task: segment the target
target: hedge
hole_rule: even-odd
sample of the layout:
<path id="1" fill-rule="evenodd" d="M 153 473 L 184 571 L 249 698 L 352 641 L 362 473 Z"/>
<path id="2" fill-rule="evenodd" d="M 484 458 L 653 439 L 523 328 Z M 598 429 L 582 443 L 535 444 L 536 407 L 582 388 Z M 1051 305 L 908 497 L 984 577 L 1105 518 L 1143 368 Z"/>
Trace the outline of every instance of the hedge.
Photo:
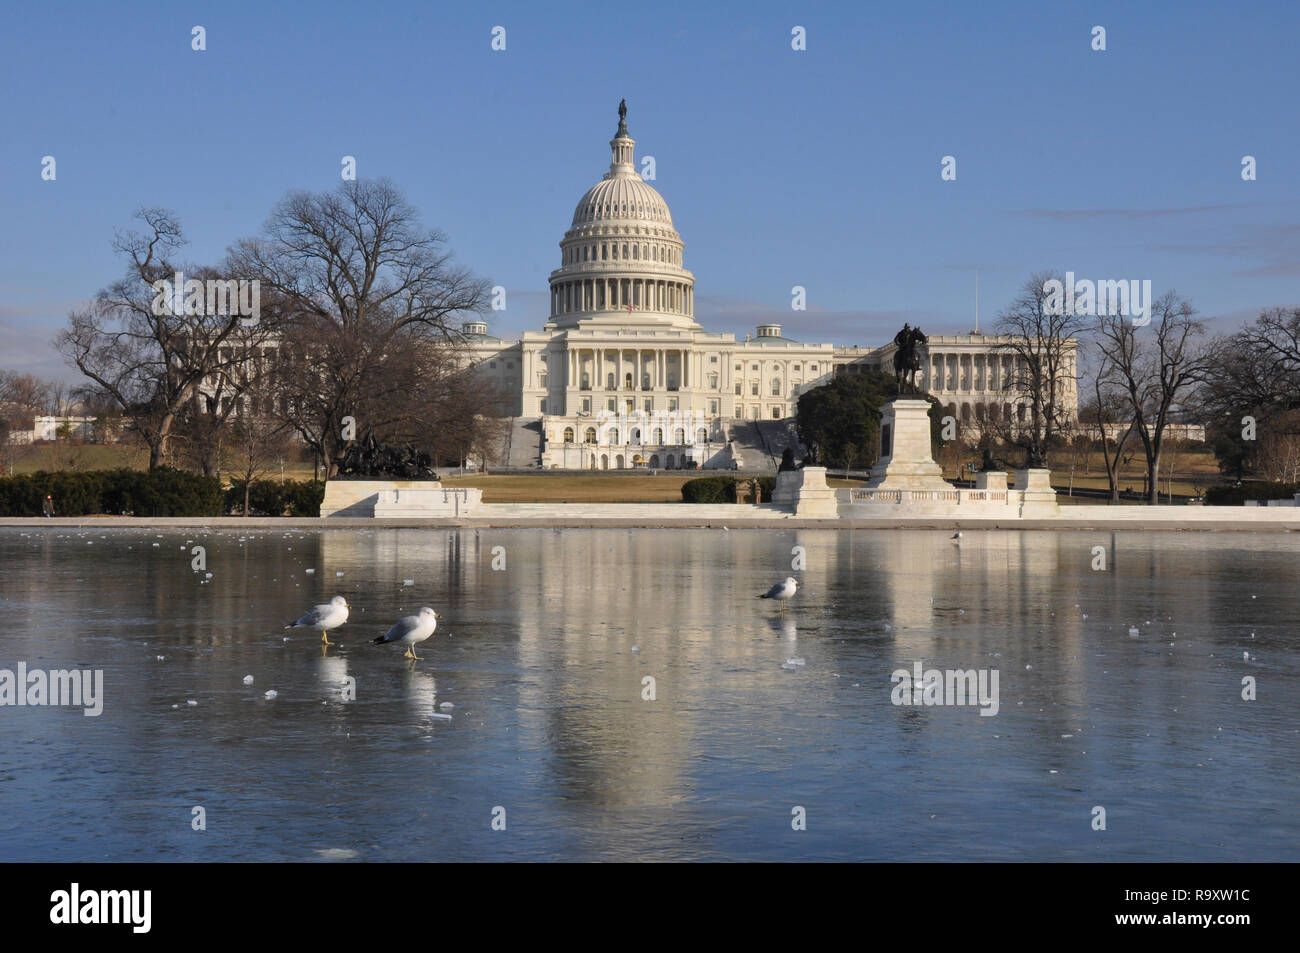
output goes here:
<path id="1" fill-rule="evenodd" d="M 1264 500 L 1291 499 L 1300 489 L 1300 483 L 1264 482 L 1243 483 L 1239 486 L 1225 485 L 1210 487 L 1205 494 L 1206 505 L 1228 506 L 1233 505 L 1239 506 L 1250 500 Z"/>
<path id="2" fill-rule="evenodd" d="M 752 478 L 718 476 L 700 478 L 689 480 L 683 484 L 681 490 L 683 503 L 736 503 L 736 484 L 743 482 L 748 483 Z M 758 477 L 763 502 L 769 502 L 775 488 L 775 477 Z"/>
<path id="3" fill-rule="evenodd" d="M 320 507 L 324 493 L 324 486 L 322 482 L 284 480 L 280 481 L 267 479 L 252 481 L 249 497 L 250 516 L 275 516 L 316 517 L 320 515 Z M 226 512 L 242 516 L 244 503 L 244 482 L 234 482 L 225 493 Z"/>
<path id="4" fill-rule="evenodd" d="M 224 502 L 219 480 L 169 468 L 161 468 L 151 471 L 119 470 L 74 472 L 39 472 L 0 478 L 0 516 L 41 517 L 44 496 L 51 495 L 55 516 L 120 515 L 155 516 L 221 516 Z"/>

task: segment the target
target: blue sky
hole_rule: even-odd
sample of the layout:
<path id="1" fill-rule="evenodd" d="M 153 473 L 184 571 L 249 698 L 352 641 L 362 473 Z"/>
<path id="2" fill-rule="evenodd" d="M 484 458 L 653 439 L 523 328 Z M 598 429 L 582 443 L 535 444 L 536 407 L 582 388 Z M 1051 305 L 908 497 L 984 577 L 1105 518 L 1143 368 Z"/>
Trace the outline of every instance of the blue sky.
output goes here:
<path id="1" fill-rule="evenodd" d="M 793 339 L 879 345 L 906 319 L 938 334 L 971 329 L 976 267 L 985 328 L 1031 273 L 1050 268 L 1089 278 L 1151 278 L 1156 294 L 1174 287 L 1225 330 L 1276 304 L 1300 305 L 1300 130 L 1294 45 L 1300 33 L 1300 5 L 1293 3 L 750 3 L 738 4 L 156 3 L 10 5 L 2 19 L 3 133 L 0 140 L 0 366 L 76 380 L 48 344 L 70 310 L 122 272 L 109 243 L 141 205 L 176 210 L 191 241 L 186 258 L 210 263 L 235 239 L 259 232 L 272 205 L 290 189 L 333 189 L 344 154 L 357 156 L 359 177 L 390 176 L 432 225 L 447 231 L 458 260 L 509 291 L 507 311 L 488 315 L 494 334 L 541 328 L 546 312 L 546 281 L 577 200 L 607 169 L 619 98 L 626 97 L 638 156 L 651 155 L 697 282 L 697 316 L 707 329 L 743 334 L 761 320 L 778 319 Z M 807 288 L 808 311 L 790 311 L 792 285 Z M 942 156 L 957 158 L 957 181 L 940 181 Z M 1258 181 L 1241 180 L 1242 156 L 1256 156 Z M 207 51 L 190 50 L 192 26 L 206 28 Z M 1107 51 L 1090 50 L 1093 26 L 1106 27 Z M 56 157 L 57 180 L 41 180 L 42 156 Z M 807 50 L 791 50 L 793 26 L 807 28 Z M 491 51 L 491 30 L 506 27 L 506 51 Z"/>

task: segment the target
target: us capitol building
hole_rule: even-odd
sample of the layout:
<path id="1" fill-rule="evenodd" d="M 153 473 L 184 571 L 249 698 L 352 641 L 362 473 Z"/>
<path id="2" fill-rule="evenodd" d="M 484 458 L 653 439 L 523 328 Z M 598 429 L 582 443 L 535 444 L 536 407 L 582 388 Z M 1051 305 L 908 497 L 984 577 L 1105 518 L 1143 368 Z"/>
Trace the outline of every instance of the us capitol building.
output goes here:
<path id="1" fill-rule="evenodd" d="M 761 324 L 745 340 L 704 330 L 694 317 L 695 275 L 684 266 L 684 246 L 663 196 L 639 176 L 622 103 L 608 172 L 581 197 L 561 243 L 561 265 L 550 274 L 550 317 L 540 332 L 525 332 L 517 342 L 490 336 L 486 322 L 472 321 L 463 326 L 475 372 L 510 395 L 506 412 L 514 417 L 509 464 L 570 469 L 614 469 L 667 467 L 769 468 L 787 444 L 799 452 L 793 422 L 799 395 L 841 374 L 892 368 L 893 342 L 877 348 L 798 342 L 783 336 L 780 324 Z M 995 349 L 1002 338 L 974 333 L 967 335 L 931 335 L 916 382 L 943 403 L 965 424 L 1021 413 L 1015 393 L 1006 389 L 1015 356 Z M 1073 409 L 1078 399 L 1071 386 L 1067 406 Z"/>

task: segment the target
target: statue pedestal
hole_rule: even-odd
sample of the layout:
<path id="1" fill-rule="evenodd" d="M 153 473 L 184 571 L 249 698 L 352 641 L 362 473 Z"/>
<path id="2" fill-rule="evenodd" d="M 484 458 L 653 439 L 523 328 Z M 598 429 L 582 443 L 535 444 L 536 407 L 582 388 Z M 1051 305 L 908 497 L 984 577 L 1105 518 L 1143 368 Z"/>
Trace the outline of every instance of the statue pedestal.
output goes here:
<path id="1" fill-rule="evenodd" d="M 979 471 L 976 475 L 975 488 L 979 490 L 997 490 L 1004 491 L 1008 489 L 1007 475 L 1005 471 L 999 470 L 992 471 Z"/>
<path id="2" fill-rule="evenodd" d="M 455 501 L 445 494 L 459 491 L 446 490 L 439 481 L 419 480 L 335 480 L 327 481 L 320 511 L 321 517 L 430 516 L 458 516 L 473 500 Z M 472 490 L 476 494 L 481 500 L 481 490 Z"/>
<path id="3" fill-rule="evenodd" d="M 805 467 L 801 469 L 778 472 L 771 503 L 792 508 L 795 516 L 812 518 L 834 517 L 838 515 L 838 502 L 835 491 L 826 484 L 826 467 Z"/>
<path id="4" fill-rule="evenodd" d="M 942 478 L 942 470 L 932 457 L 929 413 L 930 405 L 926 400 L 900 398 L 886 405 L 882 412 L 881 431 L 881 457 L 871 471 L 866 489 L 927 489 L 950 490 L 954 488 Z"/>
<path id="5" fill-rule="evenodd" d="M 1022 500 L 1021 515 L 1026 516 L 1055 514 L 1058 510 L 1055 491 L 1050 484 L 1050 470 L 1045 468 L 1026 468 L 1015 470 L 1014 489 L 1020 491 Z"/>

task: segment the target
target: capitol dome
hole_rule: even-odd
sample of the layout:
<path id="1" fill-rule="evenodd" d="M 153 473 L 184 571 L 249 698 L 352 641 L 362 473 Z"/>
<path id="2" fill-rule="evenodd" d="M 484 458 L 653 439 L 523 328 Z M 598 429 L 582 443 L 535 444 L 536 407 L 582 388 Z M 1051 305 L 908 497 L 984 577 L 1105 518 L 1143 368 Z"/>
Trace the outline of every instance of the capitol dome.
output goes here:
<path id="1" fill-rule="evenodd" d="M 572 221 L 573 226 L 596 222 L 632 220 L 654 222 L 672 228 L 671 214 L 664 199 L 654 188 L 644 182 L 631 166 L 621 167 L 615 168 L 587 192 L 578 203 Z"/>
<path id="2" fill-rule="evenodd" d="M 546 329 L 634 325 L 700 330 L 693 316 L 693 275 L 682 266 L 684 244 L 675 230 L 667 202 L 635 169 L 635 142 L 627 131 L 625 104 L 620 104 L 620 120 L 614 139 L 610 141 L 611 161 L 608 172 L 577 203 L 570 227 L 561 242 L 562 266 L 551 273 L 551 315 Z"/>

